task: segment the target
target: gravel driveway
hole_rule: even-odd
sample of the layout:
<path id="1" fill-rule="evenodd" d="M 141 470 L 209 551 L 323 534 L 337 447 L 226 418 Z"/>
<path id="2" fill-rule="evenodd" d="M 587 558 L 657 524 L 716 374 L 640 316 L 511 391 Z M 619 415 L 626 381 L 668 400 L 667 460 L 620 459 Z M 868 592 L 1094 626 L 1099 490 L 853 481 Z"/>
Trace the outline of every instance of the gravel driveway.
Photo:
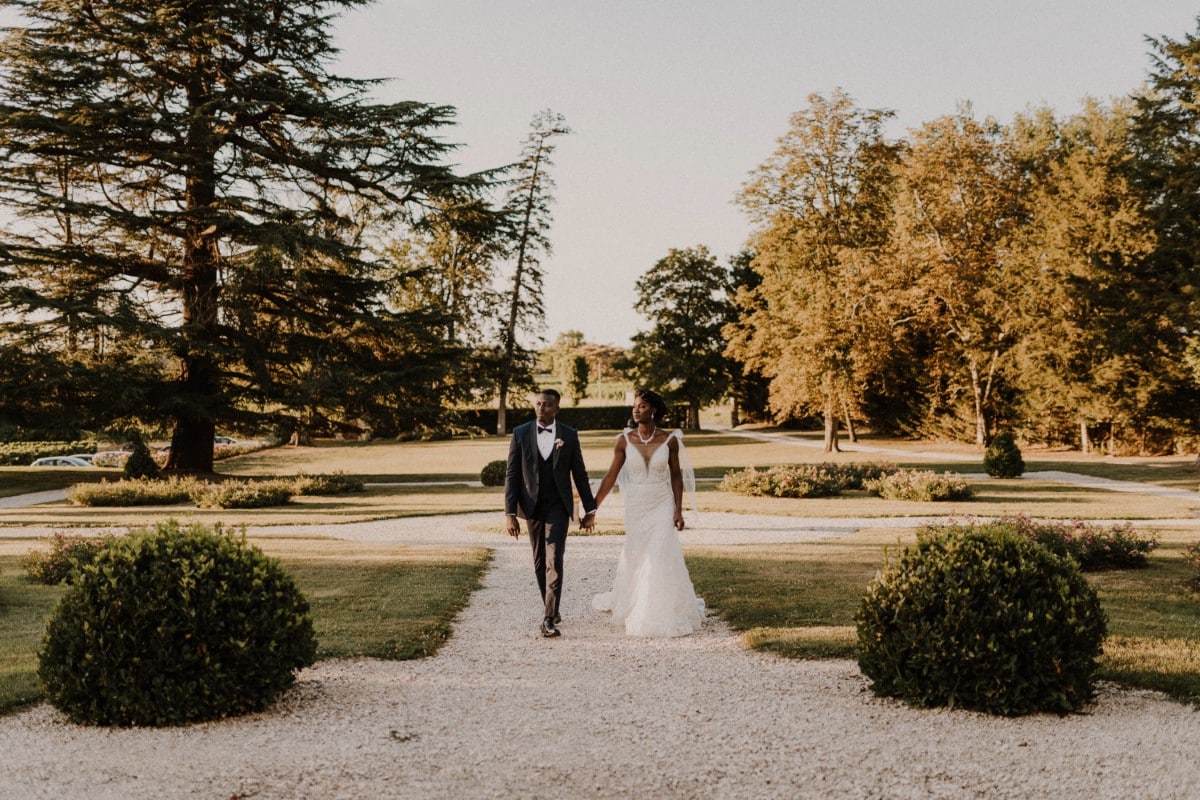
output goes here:
<path id="1" fill-rule="evenodd" d="M 537 635 L 538 607 L 526 543 L 479 531 L 495 515 L 472 515 L 346 525 L 316 530 L 343 538 L 446 544 L 486 544 L 496 549 L 494 566 L 456 624 L 455 635 L 436 658 L 406 662 L 363 660 L 323 662 L 301 674 L 297 688 L 269 713 L 180 729 L 95 730 L 70 725 L 46 705 L 0 719 L 0 798 L 222 798 L 832 798 L 1194 798 L 1200 795 L 1200 713 L 1154 694 L 1104 687 L 1089 714 L 1001 719 L 968 712 L 920 711 L 872 696 L 853 661 L 794 662 L 746 650 L 722 622 L 712 619 L 699 635 L 669 640 L 630 639 L 589 607 L 591 594 L 608 589 L 621 541 L 616 537 L 576 537 L 568 545 L 562 639 L 546 640 Z M 818 539 L 846 532 L 769 517 L 709 515 L 685 539 L 697 542 Z"/>

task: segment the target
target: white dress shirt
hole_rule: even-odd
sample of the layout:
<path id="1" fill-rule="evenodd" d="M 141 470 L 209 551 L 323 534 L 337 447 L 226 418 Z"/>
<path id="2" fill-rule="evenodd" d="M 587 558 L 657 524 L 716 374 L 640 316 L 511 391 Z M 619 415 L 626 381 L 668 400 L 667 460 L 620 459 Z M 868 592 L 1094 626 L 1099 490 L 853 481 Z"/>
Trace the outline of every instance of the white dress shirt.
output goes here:
<path id="1" fill-rule="evenodd" d="M 549 460 L 553 452 L 556 432 L 556 425 L 553 421 L 545 431 L 540 430 L 541 426 L 535 421 L 535 425 L 539 425 L 539 429 L 537 434 L 537 442 L 539 451 L 543 459 Z"/>

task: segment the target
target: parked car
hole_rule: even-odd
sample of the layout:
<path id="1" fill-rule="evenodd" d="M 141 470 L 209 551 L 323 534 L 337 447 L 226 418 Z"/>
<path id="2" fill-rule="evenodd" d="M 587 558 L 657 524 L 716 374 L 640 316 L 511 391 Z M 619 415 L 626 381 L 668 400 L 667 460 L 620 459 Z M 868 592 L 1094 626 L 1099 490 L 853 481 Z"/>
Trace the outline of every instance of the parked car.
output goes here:
<path id="1" fill-rule="evenodd" d="M 73 458 L 77 458 L 85 461 L 90 464 L 94 465 L 94 460 L 97 454 L 93 453 L 78 453 L 72 454 L 67 457 Z"/>
<path id="2" fill-rule="evenodd" d="M 221 435 L 214 436 L 214 443 L 220 445 L 233 445 L 241 443 L 232 437 Z"/>
<path id="3" fill-rule="evenodd" d="M 92 467 L 93 465 L 88 461 L 76 456 L 54 456 L 38 458 L 31 463 L 30 467 Z"/>

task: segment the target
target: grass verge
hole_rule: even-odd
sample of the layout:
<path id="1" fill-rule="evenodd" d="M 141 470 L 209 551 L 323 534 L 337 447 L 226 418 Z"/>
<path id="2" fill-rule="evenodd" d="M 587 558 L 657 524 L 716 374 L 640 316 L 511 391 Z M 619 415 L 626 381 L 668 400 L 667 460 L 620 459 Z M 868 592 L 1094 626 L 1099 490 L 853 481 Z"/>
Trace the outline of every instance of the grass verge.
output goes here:
<path id="1" fill-rule="evenodd" d="M 492 556 L 486 548 L 415 548 L 320 539 L 270 538 L 250 540 L 265 552 L 280 559 L 311 603 L 319 658 L 350 657 L 409 659 L 433 655 L 450 634 L 452 621 L 478 587 Z M 19 556 L 37 544 L 26 539 L 5 541 L 0 549 L 0 714 L 41 700 L 41 691 L 36 678 L 37 656 L 48 615 L 67 588 L 43 586 L 28 579 L 18 565 Z"/>
<path id="2" fill-rule="evenodd" d="M 914 541 L 913 535 L 872 531 L 834 540 L 797 544 L 688 548 L 687 561 L 696 590 L 754 648 L 792 658 L 856 658 L 856 636 L 853 618 L 865 588 L 884 563 L 884 547 L 899 548 Z M 1183 548 L 1195 538 L 1194 532 L 1158 531 L 1161 547 L 1150 555 L 1146 569 L 1088 573 L 1109 618 L 1109 635 L 1097 677 L 1131 687 L 1161 691 L 1180 701 L 1200 704 L 1200 602 L 1185 585 L 1192 573 L 1182 559 Z"/>

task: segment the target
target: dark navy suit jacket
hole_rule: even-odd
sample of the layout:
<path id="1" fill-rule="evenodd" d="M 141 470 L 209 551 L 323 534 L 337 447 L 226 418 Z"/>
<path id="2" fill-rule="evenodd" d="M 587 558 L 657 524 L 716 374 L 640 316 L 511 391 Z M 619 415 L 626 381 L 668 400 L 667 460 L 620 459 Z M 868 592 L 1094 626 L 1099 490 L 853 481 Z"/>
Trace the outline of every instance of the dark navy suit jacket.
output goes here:
<path id="1" fill-rule="evenodd" d="M 533 513 L 540 489 L 539 468 L 540 455 L 537 444 L 536 420 L 516 427 L 513 432 L 508 456 L 505 486 L 505 512 L 527 520 Z M 573 481 L 585 511 L 594 508 L 595 504 L 583 460 L 577 431 L 557 420 L 555 424 L 555 438 L 563 444 L 556 445 L 551 458 L 554 486 L 571 518 L 576 518 L 571 486 Z"/>

